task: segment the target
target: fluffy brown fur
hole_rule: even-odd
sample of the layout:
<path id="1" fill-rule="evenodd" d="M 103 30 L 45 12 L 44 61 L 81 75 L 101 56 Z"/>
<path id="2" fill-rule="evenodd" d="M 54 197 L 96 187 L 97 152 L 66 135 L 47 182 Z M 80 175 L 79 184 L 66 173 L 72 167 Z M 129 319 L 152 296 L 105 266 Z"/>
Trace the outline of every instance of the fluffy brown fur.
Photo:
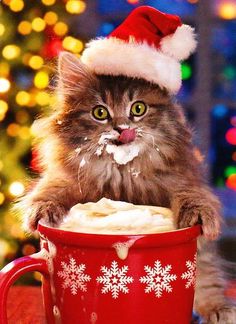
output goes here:
<path id="1" fill-rule="evenodd" d="M 205 239 L 215 239 L 219 235 L 220 227 L 219 204 L 217 198 L 213 195 L 201 176 L 201 165 L 195 156 L 191 138 L 191 132 L 187 125 L 181 108 L 173 103 L 168 93 L 157 86 L 142 80 L 123 77 L 101 76 L 93 74 L 74 56 L 64 52 L 59 59 L 59 76 L 57 90 L 59 101 L 52 114 L 37 123 L 41 139 L 41 158 L 44 171 L 34 188 L 23 198 L 22 203 L 26 216 L 27 228 L 35 230 L 39 219 L 43 218 L 51 224 L 58 224 L 69 209 L 74 205 L 80 202 L 96 201 L 103 197 L 135 203 L 169 207 L 173 210 L 177 227 L 182 228 L 201 222 Z M 205 317 L 207 323 L 236 323 L 236 313 L 223 296 L 223 285 L 220 280 L 221 275 L 219 271 L 208 271 L 217 258 L 212 253 L 209 258 L 204 257 L 206 248 L 200 248 L 199 274 L 195 305 L 197 311 Z M 97 152 L 100 135 L 116 133 L 121 125 L 136 129 L 135 144 L 139 145 L 140 151 L 138 156 L 124 165 L 117 164 L 104 148 L 99 156 Z M 91 117 L 91 109 L 98 105 L 106 106 L 110 113 L 110 119 L 105 123 L 98 122 Z M 130 105 L 137 100 L 145 102 L 149 110 L 141 119 L 133 118 L 129 113 Z M 211 289 L 202 288 L 205 283 Z M 117 144 L 113 139 L 107 141 Z"/>

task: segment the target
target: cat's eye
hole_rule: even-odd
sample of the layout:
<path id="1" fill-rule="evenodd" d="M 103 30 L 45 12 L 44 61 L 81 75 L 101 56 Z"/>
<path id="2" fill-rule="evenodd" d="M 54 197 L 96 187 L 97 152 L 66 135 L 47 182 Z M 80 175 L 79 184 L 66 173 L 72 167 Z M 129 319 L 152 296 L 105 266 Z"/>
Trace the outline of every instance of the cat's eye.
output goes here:
<path id="1" fill-rule="evenodd" d="M 103 106 L 97 106 L 93 108 L 92 112 L 92 116 L 96 119 L 102 121 L 103 121 L 109 118 L 109 114 L 108 109 Z"/>
<path id="2" fill-rule="evenodd" d="M 131 111 L 130 109 L 131 115 L 132 115 L 136 117 L 140 117 L 144 115 L 146 113 L 147 109 L 147 107 L 144 102 L 140 101 L 136 101 L 138 102 L 133 103 L 131 107 Z"/>

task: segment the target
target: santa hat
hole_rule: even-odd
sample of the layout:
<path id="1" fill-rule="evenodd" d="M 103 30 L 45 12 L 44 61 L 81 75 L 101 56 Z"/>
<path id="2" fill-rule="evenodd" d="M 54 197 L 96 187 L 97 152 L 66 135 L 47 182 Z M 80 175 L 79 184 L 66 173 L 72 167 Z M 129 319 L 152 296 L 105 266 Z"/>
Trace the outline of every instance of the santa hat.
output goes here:
<path id="1" fill-rule="evenodd" d="M 119 75 L 144 79 L 152 83 L 158 84 L 161 88 L 165 88 L 171 93 L 177 93 L 181 86 L 181 68 L 180 61 L 186 59 L 196 49 L 196 41 L 193 27 L 183 24 L 178 16 L 163 13 L 149 6 L 141 6 L 132 11 L 122 24 L 115 29 L 107 38 L 99 38 L 89 42 L 81 57 L 82 62 L 97 74 L 118 76 Z"/>

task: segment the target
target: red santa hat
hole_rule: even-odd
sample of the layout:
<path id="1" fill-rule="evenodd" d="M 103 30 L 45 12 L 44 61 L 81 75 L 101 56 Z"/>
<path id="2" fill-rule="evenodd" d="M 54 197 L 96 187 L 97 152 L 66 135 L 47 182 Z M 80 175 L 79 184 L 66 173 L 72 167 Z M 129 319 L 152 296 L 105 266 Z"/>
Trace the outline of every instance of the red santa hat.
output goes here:
<path id="1" fill-rule="evenodd" d="M 84 63 L 97 74 L 110 75 L 114 76 L 123 75 L 136 78 L 141 78 L 153 83 L 158 84 L 161 88 L 165 88 L 171 93 L 177 93 L 181 86 L 181 68 L 180 61 L 186 59 L 196 48 L 196 41 L 193 27 L 183 24 L 178 16 L 163 13 L 149 6 L 142 6 L 133 10 L 120 26 L 119 26 L 106 38 L 99 38 L 89 42 L 81 57 L 82 62 Z"/>

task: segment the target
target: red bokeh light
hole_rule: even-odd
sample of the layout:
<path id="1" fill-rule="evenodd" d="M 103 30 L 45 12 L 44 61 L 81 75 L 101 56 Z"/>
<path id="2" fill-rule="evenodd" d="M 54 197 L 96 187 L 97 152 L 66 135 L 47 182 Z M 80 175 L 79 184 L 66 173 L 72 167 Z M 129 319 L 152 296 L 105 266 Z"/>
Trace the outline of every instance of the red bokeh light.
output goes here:
<path id="1" fill-rule="evenodd" d="M 228 143 L 230 143 L 232 145 L 236 145 L 236 128 L 230 128 L 226 133 L 225 137 Z"/>
<path id="2" fill-rule="evenodd" d="M 227 187 L 231 189 L 236 190 L 236 174 L 231 174 L 233 175 L 230 175 L 226 181 L 226 183 Z"/>

